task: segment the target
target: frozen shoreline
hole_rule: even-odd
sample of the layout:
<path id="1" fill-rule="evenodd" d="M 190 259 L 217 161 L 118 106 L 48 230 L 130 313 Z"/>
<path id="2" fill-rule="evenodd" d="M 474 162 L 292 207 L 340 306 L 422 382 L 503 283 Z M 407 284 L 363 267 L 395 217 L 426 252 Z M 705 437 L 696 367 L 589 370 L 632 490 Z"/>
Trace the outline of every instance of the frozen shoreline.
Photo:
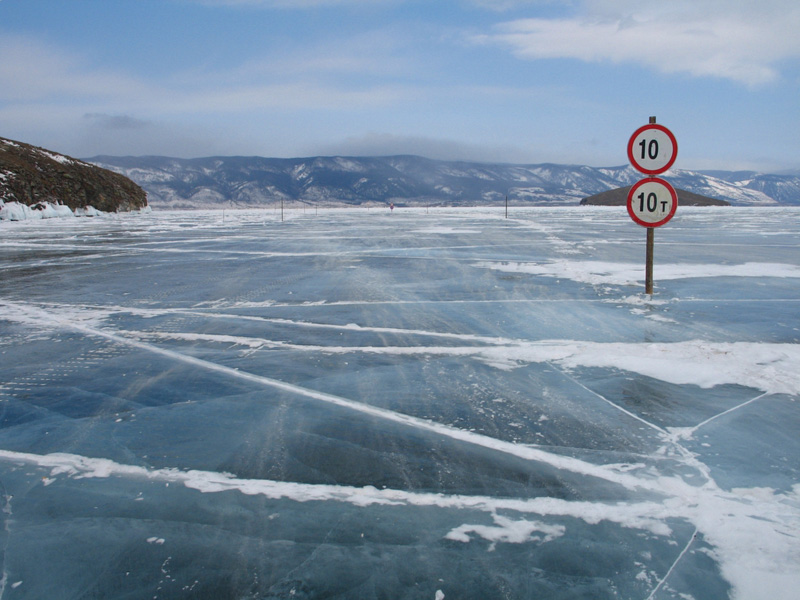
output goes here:
<path id="1" fill-rule="evenodd" d="M 35 205 L 40 208 L 33 208 L 18 202 L 0 202 L 0 221 L 31 221 L 79 217 L 97 217 L 106 214 L 90 206 L 76 209 L 74 211 L 65 205 L 48 202 L 40 202 Z M 151 212 L 150 206 L 133 212 L 137 214 L 143 214 Z"/>

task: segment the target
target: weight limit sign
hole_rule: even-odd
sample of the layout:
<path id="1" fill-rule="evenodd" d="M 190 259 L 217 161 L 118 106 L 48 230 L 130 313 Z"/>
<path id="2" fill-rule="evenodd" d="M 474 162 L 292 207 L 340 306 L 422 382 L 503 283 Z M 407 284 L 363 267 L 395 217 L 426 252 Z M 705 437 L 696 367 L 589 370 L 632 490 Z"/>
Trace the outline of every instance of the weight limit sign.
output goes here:
<path id="1" fill-rule="evenodd" d="M 627 209 L 632 220 L 643 227 L 654 228 L 665 224 L 673 217 L 677 209 L 678 203 L 677 193 L 669 183 L 661 178 L 652 177 L 643 179 L 632 186 L 627 196 Z"/>

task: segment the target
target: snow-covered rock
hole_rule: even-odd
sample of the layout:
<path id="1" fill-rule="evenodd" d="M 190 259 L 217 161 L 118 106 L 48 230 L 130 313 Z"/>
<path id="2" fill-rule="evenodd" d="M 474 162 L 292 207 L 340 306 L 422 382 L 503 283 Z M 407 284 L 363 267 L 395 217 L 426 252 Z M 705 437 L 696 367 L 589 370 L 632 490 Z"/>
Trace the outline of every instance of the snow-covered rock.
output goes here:
<path id="1" fill-rule="evenodd" d="M 68 206 L 49 202 L 41 202 L 34 205 L 30 206 L 17 202 L 5 202 L 0 201 L 0 220 L 13 221 L 22 221 L 61 218 L 73 218 L 77 216 L 93 217 L 105 214 L 90 206 L 77 209 L 73 212 Z M 148 206 L 143 208 L 140 212 L 144 213 L 148 213 L 152 210 Z"/>
<path id="2" fill-rule="evenodd" d="M 80 216 L 91 217 L 100 216 L 102 213 L 96 209 L 91 206 L 84 207 L 80 207 L 75 210 L 75 216 Z"/>
<path id="3" fill-rule="evenodd" d="M 42 215 L 39 211 L 35 211 L 26 205 L 16 202 L 8 202 L 0 205 L 0 220 L 17 221 L 21 221 L 35 219 L 41 219 Z"/>

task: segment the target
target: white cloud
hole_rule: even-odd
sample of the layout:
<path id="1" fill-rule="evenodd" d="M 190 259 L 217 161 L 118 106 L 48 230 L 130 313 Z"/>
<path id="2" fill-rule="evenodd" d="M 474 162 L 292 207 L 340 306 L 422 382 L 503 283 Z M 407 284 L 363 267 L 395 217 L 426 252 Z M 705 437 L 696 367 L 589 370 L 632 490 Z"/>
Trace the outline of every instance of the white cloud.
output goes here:
<path id="1" fill-rule="evenodd" d="M 259 151 L 251 130 L 278 120 L 295 124 L 299 132 L 321 114 L 355 115 L 360 111 L 376 111 L 413 100 L 418 91 L 391 80 L 380 70 L 383 55 L 393 74 L 412 72 L 404 59 L 391 60 L 391 53 L 369 52 L 370 36 L 349 41 L 336 49 L 331 45 L 295 54 L 257 59 L 230 70 L 213 72 L 192 69 L 160 79 L 144 79 L 119 71 L 98 67 L 91 58 L 28 36 L 6 35 L 0 38 L 0 122 L 6 123 L 4 135 L 77 156 L 97 154 L 162 154 L 192 156 L 226 152 Z M 279 141 L 272 141 L 273 151 L 295 153 L 291 148 L 284 149 Z M 251 129 L 234 129 L 246 119 Z"/>
<path id="2" fill-rule="evenodd" d="M 490 33 L 473 37 L 476 42 L 507 47 L 518 57 L 526 59 L 570 58 L 591 62 L 635 63 L 667 73 L 687 73 L 694 76 L 723 78 L 753 86 L 769 83 L 779 78 L 778 63 L 783 60 L 800 58 L 800 6 L 781 0 L 763 0 L 759 3 L 738 1 L 704 0 L 667 2 L 619 0 L 604 0 L 584 4 L 577 14 L 556 19 L 533 18 L 510 21 L 496 25 Z"/>
<path id="3" fill-rule="evenodd" d="M 402 77 L 413 77 L 420 68 L 414 50 L 415 41 L 409 32 L 392 26 L 385 26 L 374 30 L 353 33 L 347 36 L 295 44 L 271 50 L 268 54 L 262 54 L 247 58 L 239 66 L 212 73 L 200 73 L 194 77 L 200 81 L 212 78 L 218 82 L 236 82 L 304 80 L 316 79 L 329 81 L 338 77 L 360 77 L 375 81 L 379 80 L 386 81 Z"/>
<path id="4" fill-rule="evenodd" d="M 44 107 L 56 104 L 64 108 L 74 104 L 81 115 L 133 113 L 163 115 L 221 113 L 283 109 L 291 111 L 370 108 L 384 106 L 407 98 L 408 94 L 400 85 L 382 80 L 380 66 L 389 64 L 394 72 L 408 69 L 401 60 L 382 60 L 362 51 L 369 47 L 367 41 L 352 42 L 337 53 L 331 49 L 297 56 L 275 57 L 249 63 L 228 71 L 174 74 L 164 81 L 146 81 L 121 73 L 96 68 L 89 59 L 24 36 L 4 36 L 0 41 L 0 102 L 5 103 L 4 109 Z M 367 80 L 340 82 L 335 74 L 367 75 Z"/>
<path id="5" fill-rule="evenodd" d="M 0 101 L 32 101 L 55 97 L 61 98 L 120 97 L 127 95 L 145 95 L 150 92 L 147 85 L 132 78 L 115 73 L 92 70 L 84 59 L 26 36 L 4 35 L 0 40 Z"/>
<path id="6" fill-rule="evenodd" d="M 387 106 L 397 102 L 409 93 L 406 90 L 392 86 L 370 86 L 361 88 L 298 82 L 234 86 L 218 89 L 205 89 L 194 92 L 176 92 L 160 109 L 174 114 L 197 113 L 208 113 L 263 112 L 267 110 L 287 110 L 293 112 L 305 110 L 353 110 Z"/>

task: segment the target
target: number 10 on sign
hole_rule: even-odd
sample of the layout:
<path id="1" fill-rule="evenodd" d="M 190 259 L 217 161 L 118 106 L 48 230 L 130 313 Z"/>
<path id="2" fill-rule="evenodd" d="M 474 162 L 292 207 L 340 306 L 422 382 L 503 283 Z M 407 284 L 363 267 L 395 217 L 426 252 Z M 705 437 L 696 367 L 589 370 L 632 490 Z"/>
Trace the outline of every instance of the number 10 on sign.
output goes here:
<path id="1" fill-rule="evenodd" d="M 630 138 L 627 150 L 630 163 L 639 171 L 648 175 L 656 175 L 667 171 L 675 162 L 677 155 L 677 141 L 671 131 L 662 125 L 651 123 L 639 128 Z"/>

